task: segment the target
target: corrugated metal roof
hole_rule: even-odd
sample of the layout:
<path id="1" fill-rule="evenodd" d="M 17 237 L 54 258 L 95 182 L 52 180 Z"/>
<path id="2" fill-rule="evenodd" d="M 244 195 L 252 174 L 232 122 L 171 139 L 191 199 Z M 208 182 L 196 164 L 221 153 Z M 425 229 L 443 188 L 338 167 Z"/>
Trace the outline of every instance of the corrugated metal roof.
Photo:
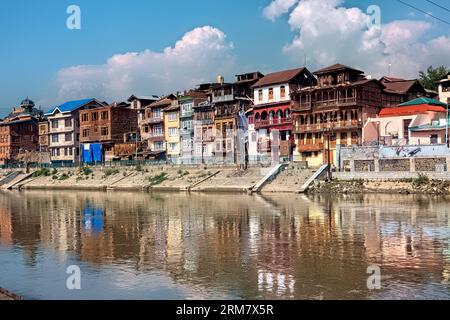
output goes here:
<path id="1" fill-rule="evenodd" d="M 419 114 L 429 112 L 436 112 L 447 113 L 446 109 L 440 106 L 436 106 L 427 104 L 422 104 L 424 105 L 416 105 L 406 106 L 387 108 L 382 109 L 379 115 L 380 117 L 384 117 L 403 116 Z"/>
<path id="2" fill-rule="evenodd" d="M 399 105 L 401 106 L 399 107 L 406 106 L 426 105 L 436 106 L 447 107 L 447 104 L 444 103 L 437 100 L 425 97 L 421 97 L 416 99 L 415 99 Z"/>
<path id="3" fill-rule="evenodd" d="M 57 106 L 45 113 L 45 115 L 52 115 L 58 109 L 61 113 L 65 113 L 74 111 L 87 104 L 91 102 L 96 101 L 94 98 L 89 98 L 91 99 L 86 99 L 70 101 L 66 102 L 63 104 L 59 106 Z"/>

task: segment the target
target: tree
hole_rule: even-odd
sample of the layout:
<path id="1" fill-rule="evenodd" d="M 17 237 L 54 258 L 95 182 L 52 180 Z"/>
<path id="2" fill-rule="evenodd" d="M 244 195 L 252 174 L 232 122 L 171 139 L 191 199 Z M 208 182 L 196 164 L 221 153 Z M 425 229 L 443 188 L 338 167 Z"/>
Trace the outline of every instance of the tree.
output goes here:
<path id="1" fill-rule="evenodd" d="M 450 71 L 450 69 L 448 69 L 444 66 L 436 67 L 438 68 L 433 68 L 433 66 L 430 66 L 427 70 L 426 72 L 420 71 L 419 76 L 420 74 L 420 80 L 419 80 L 423 87 L 427 89 L 437 91 L 438 89 L 438 84 L 437 82 L 445 77 Z"/>

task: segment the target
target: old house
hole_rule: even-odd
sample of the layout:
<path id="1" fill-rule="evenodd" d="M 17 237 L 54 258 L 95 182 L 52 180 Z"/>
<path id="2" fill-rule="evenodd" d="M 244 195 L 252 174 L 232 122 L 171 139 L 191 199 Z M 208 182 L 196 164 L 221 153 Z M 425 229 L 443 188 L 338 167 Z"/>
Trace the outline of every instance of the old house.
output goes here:
<path id="1" fill-rule="evenodd" d="M 159 100 L 159 97 L 155 95 L 145 96 L 135 95 L 131 95 L 127 101 L 129 104 L 130 102 L 130 108 L 136 111 L 137 113 L 138 121 L 139 126 L 142 120 L 143 120 L 145 109 L 150 104 Z"/>
<path id="2" fill-rule="evenodd" d="M 194 107 L 198 106 L 201 103 L 207 101 L 208 97 L 206 92 L 197 88 L 196 90 L 192 90 L 186 93 L 181 97 L 179 98 L 180 112 L 180 130 L 181 158 L 181 162 L 187 164 L 192 163 L 194 156 L 194 128 L 193 124 L 194 118 Z"/>
<path id="3" fill-rule="evenodd" d="M 235 162 L 236 146 L 235 136 L 240 119 L 240 113 L 245 114 L 253 104 L 253 91 L 252 86 L 264 76 L 259 72 L 253 72 L 244 74 L 236 75 L 236 81 L 233 83 L 225 83 L 220 79 L 220 83 L 216 84 L 212 87 L 212 101 L 215 112 L 214 118 L 215 134 L 215 148 L 214 153 L 216 157 Z"/>
<path id="4" fill-rule="evenodd" d="M 249 148 L 252 149 L 251 144 L 258 144 L 257 150 L 259 154 L 270 153 L 273 148 L 280 150 L 279 155 L 284 158 L 290 158 L 292 154 L 292 148 L 294 144 L 294 138 L 292 132 L 293 127 L 291 103 L 291 93 L 302 88 L 313 86 L 316 82 L 315 77 L 305 68 L 298 68 L 296 69 L 288 70 L 269 74 L 265 76 L 252 86 L 254 98 L 254 103 L 253 112 L 249 120 L 257 134 L 257 142 L 251 139 Z M 254 132 L 249 132 L 249 136 L 254 136 Z"/>
<path id="5" fill-rule="evenodd" d="M 164 109 L 171 106 L 173 101 L 178 100 L 175 95 L 171 94 L 156 101 L 147 106 L 140 124 L 141 138 L 147 144 L 146 151 L 148 153 L 148 157 L 153 158 L 159 158 L 166 153 L 166 146 L 164 126 Z"/>
<path id="6" fill-rule="evenodd" d="M 0 164 L 7 164 L 22 161 L 21 155 L 28 153 L 34 153 L 38 154 L 39 150 L 39 135 L 38 124 L 42 116 L 42 112 L 35 108 L 35 104 L 27 98 L 21 102 L 20 106 L 16 108 L 13 108 L 12 112 L 4 119 L 0 123 Z M 30 158 L 29 163 L 34 161 Z"/>
<path id="7" fill-rule="evenodd" d="M 80 144 L 80 120 L 79 111 L 88 109 L 92 109 L 105 106 L 104 104 L 92 98 L 93 99 L 87 99 L 71 101 L 67 102 L 48 111 L 45 115 L 49 122 L 49 148 L 51 156 L 51 162 L 54 164 L 72 164 L 79 163 L 81 155 Z"/>
<path id="8" fill-rule="evenodd" d="M 108 161 L 113 160 L 115 156 L 114 151 L 115 144 L 123 143 L 126 139 L 126 135 L 138 137 L 138 111 L 132 108 L 126 103 L 115 103 L 106 106 L 102 106 L 95 108 L 88 108 L 79 112 L 80 122 L 80 144 L 100 144 L 102 153 L 103 160 Z"/>
<path id="9" fill-rule="evenodd" d="M 382 105 L 385 107 L 393 106 L 397 106 L 402 103 L 408 101 L 412 100 L 418 97 L 424 97 L 429 96 L 427 92 L 420 83 L 417 79 L 408 80 L 399 78 L 389 77 L 383 77 L 379 80 L 385 87 L 383 91 L 382 98 Z"/>
<path id="10" fill-rule="evenodd" d="M 164 117 L 164 132 L 167 149 L 167 158 L 176 163 L 177 163 L 180 158 L 181 151 L 180 140 L 180 105 L 178 104 L 178 100 L 173 100 L 170 106 L 165 108 L 163 111 Z"/>
<path id="11" fill-rule="evenodd" d="M 394 145 L 398 146 L 417 145 L 446 144 L 447 114 L 447 105 L 439 101 L 432 99 L 423 97 L 401 104 L 395 108 L 383 108 L 376 118 L 369 118 L 365 124 L 363 130 L 363 142 L 369 145 L 382 145 L 389 146 Z"/>
<path id="12" fill-rule="evenodd" d="M 214 122 L 214 110 L 212 102 L 212 94 L 208 88 L 209 93 L 206 101 L 199 103 L 197 106 L 193 106 L 194 112 L 193 122 L 194 132 L 194 162 L 204 162 L 211 161 L 214 154 L 214 133 L 215 129 Z M 208 85 L 209 89 L 212 85 Z"/>
<path id="13" fill-rule="evenodd" d="M 439 96 L 439 100 L 444 103 L 449 104 L 450 104 L 450 73 L 448 73 L 446 77 L 439 81 L 439 91 L 438 89 Z"/>
<path id="14" fill-rule="evenodd" d="M 311 166 L 319 166 L 327 162 L 336 163 L 336 149 L 340 146 L 357 145 L 362 143 L 362 127 L 368 119 L 375 117 L 383 103 L 389 106 L 397 105 L 409 97 L 424 92 L 414 81 L 406 85 L 402 82 L 401 88 L 397 87 L 398 83 L 389 90 L 379 81 L 365 76 L 363 71 L 340 64 L 336 64 L 314 72 L 318 80 L 318 85 L 305 88 L 300 88 L 292 93 L 292 105 L 294 117 L 294 128 L 296 144 L 294 160 L 307 162 Z"/>

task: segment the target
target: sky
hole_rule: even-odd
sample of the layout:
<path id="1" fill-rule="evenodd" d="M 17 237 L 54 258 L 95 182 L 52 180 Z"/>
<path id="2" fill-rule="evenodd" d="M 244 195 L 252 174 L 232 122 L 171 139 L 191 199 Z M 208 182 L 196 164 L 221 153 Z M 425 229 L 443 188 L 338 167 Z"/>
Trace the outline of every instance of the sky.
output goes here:
<path id="1" fill-rule="evenodd" d="M 124 100 L 132 94 L 145 95 L 161 95 L 190 88 L 200 83 L 213 81 L 217 75 L 224 75 L 226 81 L 232 81 L 235 74 L 259 70 L 265 73 L 306 65 L 312 71 L 338 62 L 362 69 L 370 76 L 379 77 L 391 72 L 392 76 L 414 78 L 430 65 L 450 65 L 450 26 L 394 0 L 186 0 L 182 1 L 158 0 L 1 0 L 0 8 L 0 118 L 27 96 L 44 110 L 69 100 L 95 97 L 101 100 L 112 101 Z M 450 13 L 426 0 L 402 0 L 431 14 L 450 22 Z M 71 15 L 66 12 L 70 4 L 80 7 L 81 29 L 69 30 L 66 22 Z M 380 6 L 380 24 L 370 24 L 372 16 L 366 12 L 370 5 Z M 447 0 L 433 0 L 438 4 L 450 8 Z"/>

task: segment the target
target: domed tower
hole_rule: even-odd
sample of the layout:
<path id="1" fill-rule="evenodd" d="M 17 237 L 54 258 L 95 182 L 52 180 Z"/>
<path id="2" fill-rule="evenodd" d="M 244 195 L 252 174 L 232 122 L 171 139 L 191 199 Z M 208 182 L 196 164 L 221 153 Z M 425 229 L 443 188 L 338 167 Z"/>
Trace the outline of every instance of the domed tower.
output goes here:
<path id="1" fill-rule="evenodd" d="M 27 98 L 22 101 L 20 105 L 20 107 L 27 111 L 28 112 L 32 112 L 32 111 L 35 106 L 34 102 L 27 97 Z"/>

